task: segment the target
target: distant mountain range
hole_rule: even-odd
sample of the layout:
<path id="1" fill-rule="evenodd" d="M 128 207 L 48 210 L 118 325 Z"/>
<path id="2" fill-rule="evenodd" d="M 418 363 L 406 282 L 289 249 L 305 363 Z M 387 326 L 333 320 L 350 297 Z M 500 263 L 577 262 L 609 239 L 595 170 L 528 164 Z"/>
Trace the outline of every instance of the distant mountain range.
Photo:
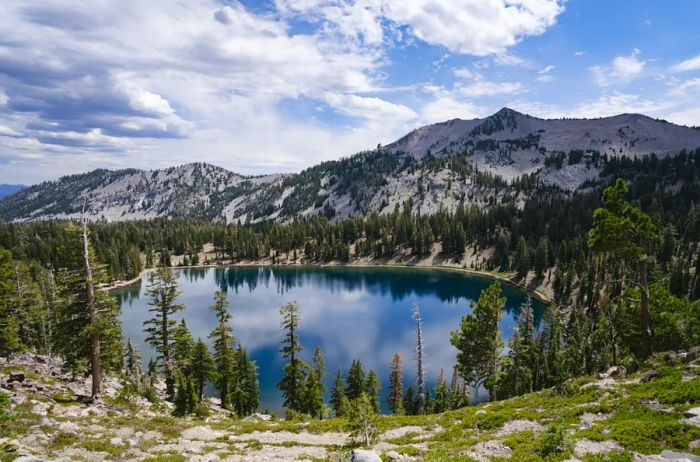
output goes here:
<path id="1" fill-rule="evenodd" d="M 596 119 L 540 119 L 506 108 L 484 119 L 463 120 L 457 119 L 418 128 L 391 144 L 335 161 L 324 162 L 295 174 L 243 176 L 209 164 L 193 163 L 161 170 L 147 171 L 131 169 L 112 171 L 102 169 L 32 186 L 0 201 L 0 220 L 21 220 L 78 217 L 86 199 L 91 219 L 128 220 L 167 216 L 238 222 L 253 222 L 265 220 L 289 221 L 297 217 L 324 214 L 332 218 L 359 215 L 371 212 L 387 213 L 407 203 L 423 213 L 454 207 L 461 202 L 487 206 L 506 196 L 512 197 L 514 180 L 525 175 L 532 175 L 542 187 L 559 189 L 564 193 L 575 191 L 599 179 L 606 159 L 620 157 L 637 158 L 652 154 L 662 157 L 700 148 L 700 130 L 677 125 L 638 114 L 628 114 Z"/>
<path id="2" fill-rule="evenodd" d="M 19 191 L 27 186 L 24 185 L 14 184 L 0 184 L 0 199 L 6 196 L 13 194 L 18 191 Z"/>

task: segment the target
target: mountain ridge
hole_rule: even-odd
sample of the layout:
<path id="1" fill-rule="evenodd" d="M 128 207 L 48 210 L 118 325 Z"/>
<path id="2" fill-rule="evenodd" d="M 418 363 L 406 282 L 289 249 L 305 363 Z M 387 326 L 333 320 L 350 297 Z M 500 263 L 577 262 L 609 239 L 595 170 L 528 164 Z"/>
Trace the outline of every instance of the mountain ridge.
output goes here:
<path id="1" fill-rule="evenodd" d="M 89 219 L 123 220 L 144 219 L 166 216 L 233 222 L 287 221 L 300 217 L 323 214 L 331 218 L 360 215 L 372 212 L 387 213 L 408 202 L 423 214 L 464 203 L 485 206 L 510 196 L 509 184 L 524 175 L 533 175 L 540 184 L 572 192 L 599 178 L 608 159 L 621 157 L 636 159 L 653 154 L 660 158 L 700 147 L 700 130 L 632 113 L 593 119 L 542 119 L 505 107 L 490 116 L 479 119 L 454 119 L 417 128 L 386 146 L 308 167 L 297 173 L 245 176 L 208 163 L 195 162 L 157 170 L 124 169 L 115 171 L 100 169 L 34 185 L 0 201 L 0 220 L 18 220 L 74 218 L 80 215 L 83 203 L 88 202 Z"/>

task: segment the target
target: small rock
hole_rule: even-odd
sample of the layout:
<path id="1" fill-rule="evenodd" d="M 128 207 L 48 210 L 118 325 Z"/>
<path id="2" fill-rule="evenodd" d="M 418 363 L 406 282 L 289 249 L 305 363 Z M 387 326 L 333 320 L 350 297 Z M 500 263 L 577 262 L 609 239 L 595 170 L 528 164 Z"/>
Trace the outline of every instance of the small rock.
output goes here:
<path id="1" fill-rule="evenodd" d="M 609 377 L 614 378 L 620 378 L 625 376 L 627 371 L 625 367 L 621 365 L 617 366 L 613 366 L 609 368 L 606 372 Z"/>
<path id="2" fill-rule="evenodd" d="M 351 462 L 381 462 L 381 457 L 376 453 L 372 451 L 359 449 L 352 450 Z"/>
<path id="3" fill-rule="evenodd" d="M 214 440 L 224 435 L 224 433 L 220 431 L 214 430 L 210 428 L 202 426 L 196 426 L 187 429 L 182 432 L 182 438 L 187 439 L 195 440 L 208 441 Z"/>
<path id="4" fill-rule="evenodd" d="M 77 433 L 78 431 L 78 426 L 76 423 L 69 421 L 64 421 L 66 422 L 61 422 L 58 427 L 59 430 L 66 433 Z"/>
<path id="5" fill-rule="evenodd" d="M 614 451 L 619 451 L 623 448 L 614 440 L 596 441 L 585 439 L 581 439 L 576 442 L 574 453 L 578 456 L 583 456 L 587 454 L 602 454 Z"/>
<path id="6" fill-rule="evenodd" d="M 123 445 L 123 441 L 122 439 L 118 437 L 115 437 L 110 439 L 110 444 L 115 446 L 119 446 Z"/>
<path id="7" fill-rule="evenodd" d="M 9 382 L 20 382 L 18 383 L 24 382 L 25 378 L 25 374 L 20 372 L 21 373 L 16 373 L 10 372 L 9 375 Z"/>
<path id="8" fill-rule="evenodd" d="M 389 451 L 384 454 L 389 460 L 396 461 L 407 461 L 414 460 L 414 458 L 410 456 L 405 454 L 401 454 L 395 451 Z"/>
<path id="9" fill-rule="evenodd" d="M 673 451 L 665 450 L 659 455 L 666 460 L 672 461 L 683 462 L 700 462 L 700 457 L 692 454 L 675 452 Z"/>
<path id="10" fill-rule="evenodd" d="M 700 407 L 697 407 L 689 409 L 684 413 L 685 417 L 691 418 L 693 417 L 700 416 Z"/>
<path id="11" fill-rule="evenodd" d="M 660 375 L 658 371 L 654 370 L 650 370 L 645 372 L 640 376 L 639 382 L 642 383 L 647 383 L 654 379 L 658 378 Z"/>
<path id="12" fill-rule="evenodd" d="M 687 351 L 687 352 L 684 359 L 686 363 L 690 363 L 697 359 L 700 355 L 700 346 L 695 346 Z"/>

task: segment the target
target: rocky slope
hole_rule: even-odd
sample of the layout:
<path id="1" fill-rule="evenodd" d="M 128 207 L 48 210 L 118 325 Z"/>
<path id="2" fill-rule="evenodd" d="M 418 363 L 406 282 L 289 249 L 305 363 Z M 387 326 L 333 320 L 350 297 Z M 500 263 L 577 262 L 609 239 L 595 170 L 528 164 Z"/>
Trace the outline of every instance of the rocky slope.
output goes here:
<path id="1" fill-rule="evenodd" d="M 597 378 L 585 378 L 565 383 L 561 391 L 548 390 L 494 403 L 488 403 L 439 414 L 422 416 L 384 416 L 379 419 L 371 447 L 363 450 L 348 436 L 343 419 L 289 421 L 259 414 L 240 420 L 218 407 L 214 399 L 208 400 L 209 417 L 172 418 L 170 404 L 159 401 L 153 403 L 129 394 L 116 377 L 106 380 L 104 397 L 88 406 L 77 399 L 88 392 L 88 381 L 74 381 L 61 368 L 60 360 L 23 353 L 4 365 L 0 401 L 0 460 L 22 462 L 83 460 L 88 461 L 292 461 L 388 460 L 461 461 L 628 461 L 651 462 L 700 461 L 700 346 L 687 352 L 658 355 L 647 371 L 626 377 L 622 368 L 614 368 Z"/>
<path id="2" fill-rule="evenodd" d="M 637 114 L 626 114 L 600 119 L 540 119 L 505 108 L 490 117 L 470 120 L 457 119 L 416 129 L 392 144 L 336 161 L 325 162 L 296 174 L 245 177 L 214 166 L 200 163 L 153 171 L 127 170 L 115 171 L 99 170 L 33 186 L 0 201 L 0 220 L 19 220 L 77 217 L 85 203 L 91 219 L 125 220 L 167 216 L 179 216 L 235 222 L 270 220 L 287 221 L 297 217 L 324 214 L 332 218 L 364 214 L 372 211 L 387 213 L 409 201 L 417 211 L 428 213 L 464 202 L 483 206 L 520 192 L 514 190 L 508 183 L 525 174 L 537 174 L 541 185 L 557 187 L 564 191 L 575 191 L 585 183 L 598 178 L 605 158 L 620 157 L 636 158 L 653 153 L 661 157 L 700 147 L 700 130 L 676 125 Z"/>

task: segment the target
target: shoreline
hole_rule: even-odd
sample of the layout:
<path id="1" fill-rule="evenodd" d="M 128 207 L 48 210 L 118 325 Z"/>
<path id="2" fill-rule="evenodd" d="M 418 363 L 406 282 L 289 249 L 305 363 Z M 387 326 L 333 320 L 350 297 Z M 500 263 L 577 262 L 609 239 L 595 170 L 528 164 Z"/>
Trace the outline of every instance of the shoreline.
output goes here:
<path id="1" fill-rule="evenodd" d="M 402 263 L 346 263 L 342 264 L 338 263 L 315 264 L 303 263 L 294 263 L 276 264 L 261 262 L 241 262 L 237 263 L 175 266 L 169 268 L 174 269 L 196 269 L 242 267 L 267 267 L 271 268 L 280 267 L 315 268 L 378 268 L 395 269 L 399 268 L 414 269 L 438 270 L 456 272 L 485 279 L 495 280 L 525 292 L 545 304 L 551 303 L 552 300 L 539 290 L 527 286 L 511 279 L 501 274 L 480 270 L 470 269 L 457 266 L 435 265 L 422 265 Z M 146 274 L 154 270 L 154 267 L 143 270 L 137 277 L 102 288 L 107 292 L 111 292 L 129 287 L 141 282 Z"/>

